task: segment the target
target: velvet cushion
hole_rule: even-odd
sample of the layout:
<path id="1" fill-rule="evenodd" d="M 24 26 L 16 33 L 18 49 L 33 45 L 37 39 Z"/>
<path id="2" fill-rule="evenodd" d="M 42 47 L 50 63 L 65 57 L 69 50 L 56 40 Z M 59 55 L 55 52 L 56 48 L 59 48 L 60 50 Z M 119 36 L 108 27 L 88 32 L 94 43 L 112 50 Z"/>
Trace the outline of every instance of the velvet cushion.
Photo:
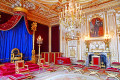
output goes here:
<path id="1" fill-rule="evenodd" d="M 91 66 L 89 67 L 88 68 L 88 69 L 99 70 L 101 68 L 97 66 Z"/>
<path id="2" fill-rule="evenodd" d="M 114 62 L 111 64 L 116 65 L 120 65 L 120 62 Z"/>
<path id="3" fill-rule="evenodd" d="M 44 63 L 44 60 L 41 60 L 41 63 Z"/>
<path id="4" fill-rule="evenodd" d="M 22 68 L 24 69 L 19 69 L 20 74 L 22 72 L 26 72 L 30 71 L 26 68 Z"/>
<path id="5" fill-rule="evenodd" d="M 42 65 L 45 67 L 49 67 L 49 65 Z"/>
<path id="6" fill-rule="evenodd" d="M 48 71 L 54 71 L 54 69 L 50 69 L 52 68 L 48 69 L 46 70 Z"/>
<path id="7" fill-rule="evenodd" d="M 23 62 L 19 62 L 18 65 L 19 69 L 20 68 L 24 66 L 24 63 Z"/>
<path id="8" fill-rule="evenodd" d="M 86 62 L 83 60 L 77 60 L 77 62 Z"/>
<path id="9" fill-rule="evenodd" d="M 115 68 L 107 68 L 106 71 L 118 72 L 119 72 L 119 69 Z"/>

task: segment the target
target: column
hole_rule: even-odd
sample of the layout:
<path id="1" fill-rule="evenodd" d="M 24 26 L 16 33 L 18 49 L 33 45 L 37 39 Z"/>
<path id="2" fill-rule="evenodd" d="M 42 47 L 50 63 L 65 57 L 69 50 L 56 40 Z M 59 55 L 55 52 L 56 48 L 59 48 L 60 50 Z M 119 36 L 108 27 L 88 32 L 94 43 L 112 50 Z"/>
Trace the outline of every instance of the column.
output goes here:
<path id="1" fill-rule="evenodd" d="M 51 52 L 51 26 L 49 24 L 49 52 Z"/>
<path id="2" fill-rule="evenodd" d="M 51 25 L 49 25 L 49 49 L 48 58 L 48 62 L 50 62 L 50 58 L 51 46 Z"/>
<path id="3" fill-rule="evenodd" d="M 60 24 L 59 28 L 60 26 L 60 52 L 64 52 L 62 50 L 62 26 Z"/>

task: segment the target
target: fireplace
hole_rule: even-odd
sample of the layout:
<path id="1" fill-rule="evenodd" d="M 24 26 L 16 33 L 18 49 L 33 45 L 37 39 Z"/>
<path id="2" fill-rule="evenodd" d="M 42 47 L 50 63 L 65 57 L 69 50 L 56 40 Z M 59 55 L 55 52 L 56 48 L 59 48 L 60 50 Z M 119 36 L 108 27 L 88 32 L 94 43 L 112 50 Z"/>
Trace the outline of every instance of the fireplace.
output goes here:
<path id="1" fill-rule="evenodd" d="M 100 58 L 100 62 L 99 66 L 102 68 L 105 68 L 110 67 L 110 56 L 108 56 L 108 52 L 88 52 L 88 54 L 86 62 L 86 66 L 93 66 L 93 61 L 92 57 L 97 56 L 101 57 Z"/>
<path id="2" fill-rule="evenodd" d="M 97 39 L 99 40 L 95 39 L 96 40 L 92 39 L 91 40 L 87 40 L 85 41 L 86 45 L 86 66 L 90 66 L 95 65 L 92 63 L 94 63 L 92 59 L 95 55 L 96 56 L 99 57 L 95 59 L 100 61 L 97 63 L 99 63 L 99 67 L 103 68 L 107 68 L 110 67 L 110 55 L 109 46 L 109 42 L 108 41 L 110 40 L 107 40 L 107 43 L 105 39 Z"/>

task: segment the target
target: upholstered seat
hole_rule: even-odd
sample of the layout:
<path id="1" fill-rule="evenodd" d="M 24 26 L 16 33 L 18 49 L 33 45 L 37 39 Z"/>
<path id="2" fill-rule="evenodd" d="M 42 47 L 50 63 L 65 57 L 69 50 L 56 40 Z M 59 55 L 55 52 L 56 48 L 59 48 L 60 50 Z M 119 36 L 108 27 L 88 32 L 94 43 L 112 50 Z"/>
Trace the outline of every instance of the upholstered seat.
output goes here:
<path id="1" fill-rule="evenodd" d="M 117 68 L 119 68 L 120 70 L 120 62 L 112 62 L 112 67 Z"/>
<path id="2" fill-rule="evenodd" d="M 85 62 L 85 60 L 77 60 L 77 63 L 83 65 Z"/>

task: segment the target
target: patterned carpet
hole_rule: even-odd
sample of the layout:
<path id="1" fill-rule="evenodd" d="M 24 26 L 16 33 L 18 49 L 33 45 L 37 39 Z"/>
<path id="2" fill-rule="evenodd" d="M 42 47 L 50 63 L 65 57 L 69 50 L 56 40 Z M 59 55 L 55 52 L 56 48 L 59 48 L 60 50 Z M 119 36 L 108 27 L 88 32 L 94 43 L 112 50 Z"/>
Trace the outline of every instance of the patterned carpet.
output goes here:
<path id="1" fill-rule="evenodd" d="M 35 75 L 36 77 L 33 79 L 38 80 L 100 80 L 98 77 L 94 76 L 90 76 L 77 73 L 71 72 L 59 71 L 61 72 L 53 72 L 49 73 L 47 72 Z"/>
<path id="2" fill-rule="evenodd" d="M 44 71 L 39 71 L 32 74 L 35 76 L 32 80 L 106 80 L 106 77 L 108 76 L 106 75 L 100 75 L 100 77 L 99 77 L 95 75 L 90 75 L 89 77 L 89 72 L 87 72 L 83 74 L 79 73 L 80 72 L 75 72 L 75 70 L 68 72 L 68 71 L 63 69 L 63 67 L 59 67 L 61 68 L 58 68 L 58 70 L 54 72 Z M 110 78 L 108 79 L 107 80 L 116 80 L 118 80 L 114 78 Z"/>
<path id="3" fill-rule="evenodd" d="M 91 72 L 85 72 L 84 74 L 78 73 L 80 72 L 75 72 L 75 70 L 70 71 L 70 72 L 66 70 L 63 70 L 65 69 L 61 66 L 60 68 L 60 66 L 56 66 L 55 69 L 58 69 L 54 72 L 47 71 L 45 70 L 41 70 L 29 73 L 33 76 L 35 76 L 31 79 L 26 79 L 29 80 L 106 80 L 106 76 L 107 78 L 107 75 L 100 75 L 100 77 L 99 77 L 95 75 L 90 75 L 89 77 L 89 73 Z M 9 77 L 11 76 L 2 76 L 1 78 L 0 76 L 0 80 L 10 80 Z M 107 79 L 108 80 L 118 80 L 114 78 L 109 78 L 111 79 Z M 12 80 L 16 80 L 18 79 L 14 79 Z M 26 80 L 25 78 L 24 80 Z"/>

